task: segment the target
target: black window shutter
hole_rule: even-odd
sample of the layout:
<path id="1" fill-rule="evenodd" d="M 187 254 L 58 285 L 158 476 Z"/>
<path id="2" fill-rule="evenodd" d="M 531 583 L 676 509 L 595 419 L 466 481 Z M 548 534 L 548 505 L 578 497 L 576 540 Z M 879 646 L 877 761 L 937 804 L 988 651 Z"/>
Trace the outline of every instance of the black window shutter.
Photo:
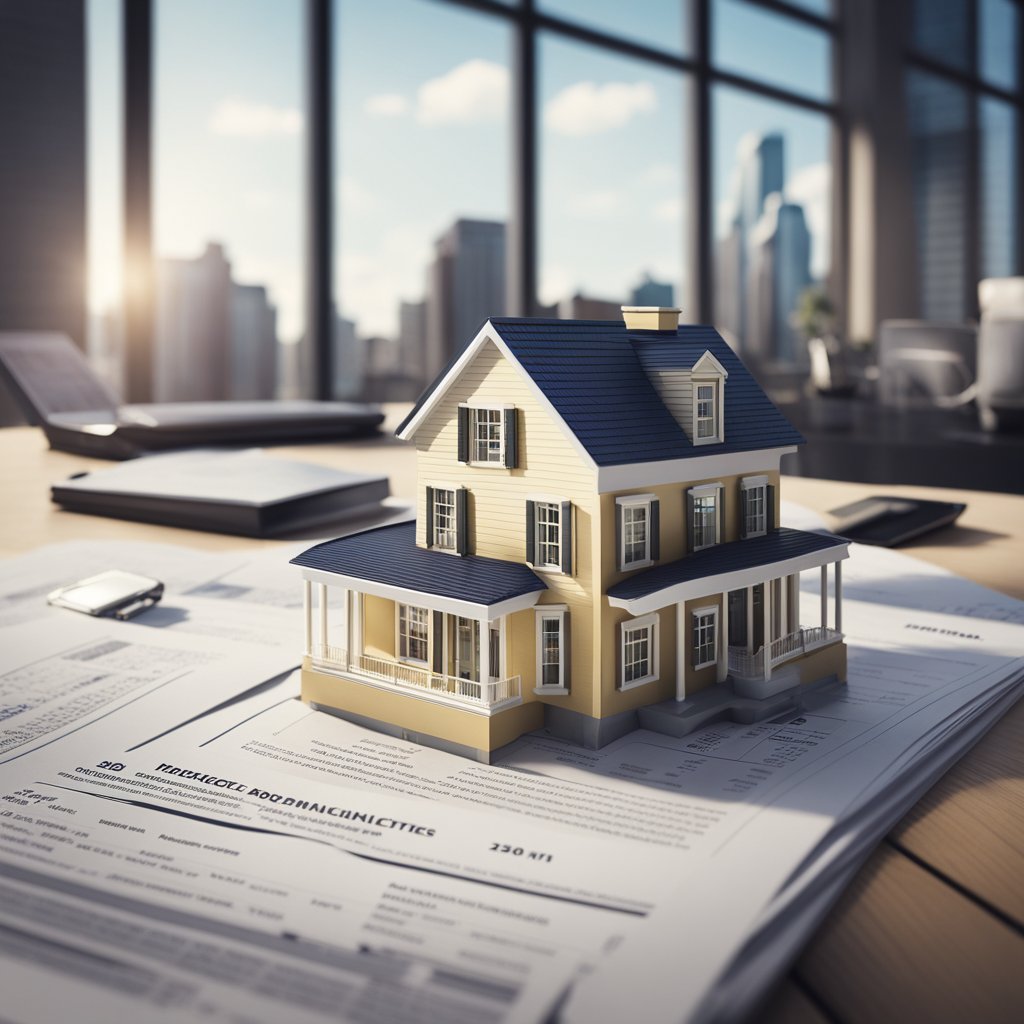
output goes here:
<path id="1" fill-rule="evenodd" d="M 650 552 L 650 557 L 652 561 L 656 561 L 660 559 L 660 503 L 657 499 L 653 499 L 650 504 L 649 518 Z"/>
<path id="2" fill-rule="evenodd" d="M 562 675 L 562 685 L 568 689 L 570 688 L 571 654 L 570 613 L 565 612 L 562 618 L 562 643 L 560 655 L 561 659 Z"/>
<path id="3" fill-rule="evenodd" d="M 747 535 L 747 519 L 751 500 L 755 490 L 748 488 L 744 488 L 740 486 L 740 508 L 739 535 L 740 539 L 746 539 Z"/>
<path id="4" fill-rule="evenodd" d="M 624 556 L 623 529 L 623 510 L 620 504 L 616 501 L 615 510 L 615 514 L 616 548 L 619 566 L 623 566 Z"/>
<path id="5" fill-rule="evenodd" d="M 694 498 L 692 488 L 685 491 L 686 513 L 686 547 L 688 554 L 694 551 L 695 515 Z"/>
<path id="6" fill-rule="evenodd" d="M 531 565 L 535 563 L 535 503 L 532 501 L 526 501 L 525 551 L 525 561 Z"/>
<path id="7" fill-rule="evenodd" d="M 503 417 L 504 437 L 504 464 L 506 468 L 518 468 L 518 409 L 504 409 Z"/>
<path id="8" fill-rule="evenodd" d="M 434 546 L 434 487 L 426 486 L 426 510 L 425 521 L 426 545 L 428 548 Z"/>
<path id="9" fill-rule="evenodd" d="M 561 507 L 561 569 L 563 573 L 571 575 L 572 571 L 572 502 L 562 502 Z"/>
<path id="10" fill-rule="evenodd" d="M 434 672 L 438 674 L 444 674 L 443 658 L 444 648 L 443 641 L 444 619 L 444 613 L 437 611 L 432 612 L 432 667 Z"/>
<path id="11" fill-rule="evenodd" d="M 725 514 L 725 490 L 724 485 L 718 487 L 716 503 L 717 525 L 716 544 L 724 543 L 726 539 L 725 530 L 726 521 Z"/>
<path id="12" fill-rule="evenodd" d="M 460 556 L 469 555 L 468 492 L 466 488 L 458 488 L 455 493 L 456 505 L 457 551 Z"/>
<path id="13" fill-rule="evenodd" d="M 765 489 L 765 506 L 766 526 L 768 530 L 775 530 L 777 526 L 776 522 L 775 503 L 776 486 L 768 484 Z"/>
<path id="14" fill-rule="evenodd" d="M 459 406 L 458 411 L 458 461 L 464 463 L 468 463 L 470 455 L 470 408 Z"/>

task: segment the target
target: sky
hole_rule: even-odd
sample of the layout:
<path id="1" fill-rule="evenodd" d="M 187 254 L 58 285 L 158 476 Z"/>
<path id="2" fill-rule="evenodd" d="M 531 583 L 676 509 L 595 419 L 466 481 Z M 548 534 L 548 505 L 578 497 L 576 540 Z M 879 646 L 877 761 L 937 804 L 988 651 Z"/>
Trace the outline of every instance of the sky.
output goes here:
<path id="1" fill-rule="evenodd" d="M 335 7 L 335 184 L 336 294 L 341 313 L 357 321 L 361 334 L 395 333 L 398 300 L 420 300 L 435 239 L 459 216 L 507 220 L 511 179 L 509 69 L 512 35 L 502 19 L 427 0 L 337 0 Z M 281 339 L 294 342 L 302 334 L 302 5 L 292 0 L 156 0 L 154 240 L 158 257 L 195 257 L 210 240 L 224 243 L 236 281 L 265 284 L 278 308 Z M 541 301 L 552 302 L 578 291 L 622 302 L 645 271 L 674 284 L 681 301 L 686 278 L 685 76 L 550 35 L 539 40 L 539 284 Z M 828 269 L 828 119 L 720 87 L 713 93 L 715 223 L 727 220 L 729 182 L 740 140 L 748 132 L 783 131 L 787 149 L 787 193 L 805 205 L 814 238 L 814 270 Z M 90 0 L 90 305 L 95 311 L 117 301 L 120 285 L 120 173 L 116 0 Z M 828 51 L 822 34 L 779 22 L 736 0 L 714 0 L 715 60 L 817 97 L 827 90 Z M 686 52 L 680 3 L 664 0 L 626 5 L 610 0 L 547 0 L 551 13 L 580 18 L 674 52 Z M 829 0 L 799 0 L 802 6 L 820 10 Z"/>

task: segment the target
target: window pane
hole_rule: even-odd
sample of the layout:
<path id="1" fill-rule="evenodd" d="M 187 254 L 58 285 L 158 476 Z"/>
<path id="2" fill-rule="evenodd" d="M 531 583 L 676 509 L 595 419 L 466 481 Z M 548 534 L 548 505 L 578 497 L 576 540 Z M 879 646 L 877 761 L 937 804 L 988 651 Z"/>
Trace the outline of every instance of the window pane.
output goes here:
<path id="1" fill-rule="evenodd" d="M 967 169 L 968 140 L 967 136 L 968 96 L 965 90 L 943 79 L 916 70 L 907 75 L 912 153 L 912 176 L 921 298 L 921 316 L 930 320 L 962 321 L 966 316 L 965 295 L 968 210 Z"/>
<path id="2" fill-rule="evenodd" d="M 737 348 L 759 360 L 787 364 L 805 362 L 805 345 L 790 317 L 807 287 L 825 287 L 831 267 L 831 204 L 830 121 L 827 116 L 797 109 L 722 86 L 712 94 L 715 123 L 713 174 L 715 201 L 715 322 Z"/>
<path id="3" fill-rule="evenodd" d="M 689 50 L 684 16 L 690 0 L 634 0 L 630 3 L 624 3 L 620 0 L 540 0 L 537 6 L 547 13 L 614 35 L 619 36 L 659 49 L 681 54 Z"/>
<path id="4" fill-rule="evenodd" d="M 972 56 L 969 50 L 971 9 L 970 0 L 913 0 L 911 43 L 915 50 L 933 59 L 963 71 L 970 70 Z"/>
<path id="5" fill-rule="evenodd" d="M 831 97 L 831 39 L 826 31 L 738 0 L 714 0 L 712 8 L 712 59 L 716 67 L 818 99 L 827 100 Z"/>
<path id="6" fill-rule="evenodd" d="M 1019 198 L 1020 168 L 1017 147 L 1017 114 L 1012 105 L 993 99 L 983 97 L 980 101 L 979 120 L 980 135 L 981 277 L 1012 276 L 1018 269 L 1017 239 L 1016 230 Z"/>
<path id="7" fill-rule="evenodd" d="M 827 18 L 832 18 L 835 13 L 835 5 L 834 0 L 783 0 L 790 6 L 796 7 L 814 14 Z"/>
<path id="8" fill-rule="evenodd" d="M 979 0 L 978 13 L 978 64 L 980 76 L 993 84 L 1009 90 L 1015 89 L 1019 80 L 1018 58 L 1020 43 L 1019 36 L 1021 19 L 1019 5 L 1013 0 Z"/>
<path id="9" fill-rule="evenodd" d="M 122 25 L 120 0 L 89 0 L 86 10 L 87 51 L 87 262 L 87 301 L 88 305 L 87 350 L 93 368 L 115 393 L 123 395 L 122 276 L 123 252 L 123 177 L 122 64 L 121 57 Z"/>
<path id="10" fill-rule="evenodd" d="M 682 246 L 685 235 L 685 181 L 683 175 L 683 75 L 545 36 L 540 45 L 541 160 L 540 167 L 540 301 L 550 308 L 550 315 L 600 319 L 621 319 L 621 304 L 671 305 L 681 302 L 684 277 Z"/>
<path id="11" fill-rule="evenodd" d="M 502 21 L 449 6 L 413 0 L 350 0 L 335 4 L 336 223 L 335 301 L 341 313 L 336 342 L 336 395 L 360 394 L 377 399 L 413 399 L 457 350 L 470 342 L 486 316 L 506 314 L 505 243 L 509 185 L 509 30 Z"/>
<path id="12" fill-rule="evenodd" d="M 278 385 L 279 337 L 291 354 L 302 333 L 302 183 L 303 129 L 301 72 L 302 10 L 288 0 L 159 0 L 156 6 L 155 61 L 155 243 L 156 257 L 155 392 L 159 400 L 273 397 Z M 295 383 L 282 381 L 284 391 Z"/>

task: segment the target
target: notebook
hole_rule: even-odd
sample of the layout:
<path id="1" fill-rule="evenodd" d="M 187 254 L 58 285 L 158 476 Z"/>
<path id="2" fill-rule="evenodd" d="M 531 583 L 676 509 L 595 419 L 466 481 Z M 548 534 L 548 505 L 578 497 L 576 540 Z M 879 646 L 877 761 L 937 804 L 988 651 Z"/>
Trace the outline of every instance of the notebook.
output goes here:
<path id="1" fill-rule="evenodd" d="M 51 487 L 52 500 L 67 510 L 193 529 L 261 537 L 317 527 L 377 510 L 389 493 L 388 477 L 348 472 L 305 462 L 271 457 L 258 448 L 238 451 L 196 450 L 147 456 L 107 468 L 74 476 Z"/>

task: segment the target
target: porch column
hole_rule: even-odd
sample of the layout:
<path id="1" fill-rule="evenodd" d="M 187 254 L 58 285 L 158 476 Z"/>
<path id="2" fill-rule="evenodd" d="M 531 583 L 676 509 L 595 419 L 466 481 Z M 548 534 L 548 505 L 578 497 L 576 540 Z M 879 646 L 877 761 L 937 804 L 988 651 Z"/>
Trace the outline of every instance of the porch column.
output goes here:
<path id="1" fill-rule="evenodd" d="M 687 638 L 688 632 L 686 626 L 685 605 L 680 601 L 677 605 L 677 667 L 676 690 L 676 700 L 681 701 L 685 699 L 686 691 L 687 650 Z"/>
<path id="2" fill-rule="evenodd" d="M 842 575 L 841 562 L 837 560 L 834 564 L 835 592 L 835 628 L 837 632 L 842 633 Z"/>
<path id="3" fill-rule="evenodd" d="M 325 647 L 328 643 L 328 610 L 327 603 L 328 601 L 326 584 L 320 583 L 318 590 L 319 628 L 319 633 L 321 646 Z"/>
<path id="4" fill-rule="evenodd" d="M 487 686 L 489 679 L 489 621 L 486 611 L 481 617 L 479 621 L 478 654 L 478 680 L 481 686 L 481 699 L 486 700 Z"/>
<path id="5" fill-rule="evenodd" d="M 763 584 L 763 630 L 764 644 L 763 648 L 764 668 L 764 680 L 771 679 L 771 646 L 772 642 L 771 631 L 771 618 L 773 581 L 767 579 Z"/>
<path id="6" fill-rule="evenodd" d="M 363 649 L 363 630 L 361 599 L 360 592 L 352 590 L 351 595 L 351 624 L 350 628 L 351 638 L 351 646 L 349 660 L 352 667 L 359 668 Z"/>
<path id="7" fill-rule="evenodd" d="M 820 572 L 820 593 L 821 625 L 823 629 L 827 627 L 828 594 L 827 571 L 827 565 L 822 565 Z"/>
<path id="8" fill-rule="evenodd" d="M 345 669 L 350 668 L 352 664 L 353 638 L 352 620 L 353 612 L 353 592 L 350 588 L 346 588 L 343 592 L 344 596 L 344 615 L 345 629 L 344 638 L 345 660 Z"/>
<path id="9" fill-rule="evenodd" d="M 789 608 L 788 577 L 781 577 L 777 582 L 778 587 L 779 607 L 780 636 L 786 636 L 790 632 L 789 623 L 790 617 Z"/>
<path id="10" fill-rule="evenodd" d="M 312 656 L 312 583 L 308 580 L 303 580 L 303 589 L 304 621 L 305 632 L 304 633 L 304 647 L 306 656 Z"/>
<path id="11" fill-rule="evenodd" d="M 788 603 L 790 610 L 789 616 L 790 620 L 790 631 L 793 632 L 801 628 L 800 603 L 799 580 L 799 572 L 790 575 L 787 579 L 789 591 Z"/>
<path id="12" fill-rule="evenodd" d="M 719 618 L 719 626 L 716 637 L 718 648 L 717 682 L 724 682 L 728 674 L 728 646 L 729 624 L 728 593 L 723 592 L 721 600 L 721 612 Z"/>

